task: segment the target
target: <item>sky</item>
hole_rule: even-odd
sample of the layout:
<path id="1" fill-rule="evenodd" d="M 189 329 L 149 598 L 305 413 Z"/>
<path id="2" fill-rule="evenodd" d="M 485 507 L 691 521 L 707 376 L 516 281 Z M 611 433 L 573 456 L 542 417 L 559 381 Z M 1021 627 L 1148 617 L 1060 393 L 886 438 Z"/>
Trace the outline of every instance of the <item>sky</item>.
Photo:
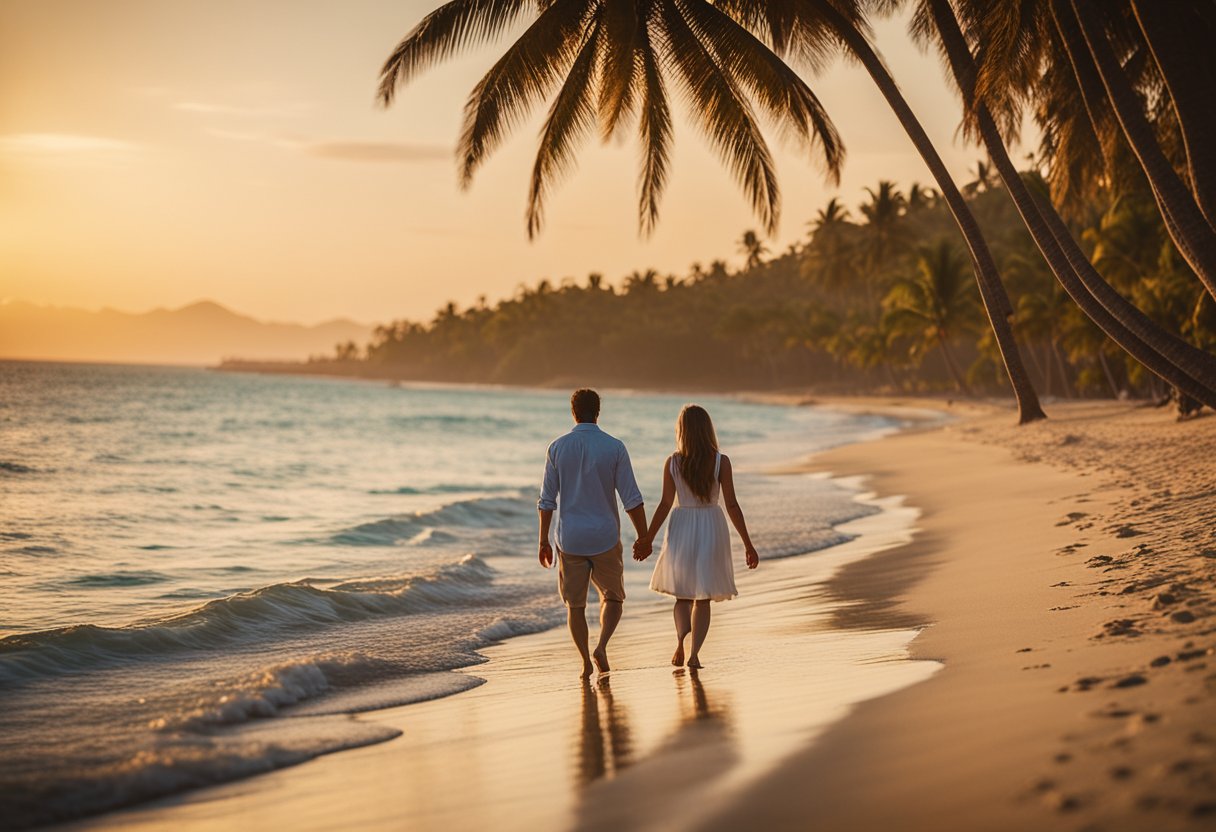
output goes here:
<path id="1" fill-rule="evenodd" d="M 613 284 L 636 268 L 687 275 L 693 262 L 741 262 L 737 241 L 744 230 L 759 227 L 740 191 L 691 122 L 678 118 L 669 182 L 657 232 L 645 239 L 638 234 L 636 181 L 639 149 L 632 139 L 605 147 L 592 138 L 548 204 L 546 228 L 535 242 L 527 239 L 523 212 L 541 112 L 520 127 L 479 173 L 468 191 L 458 187 L 454 150 L 466 95 L 508 42 L 469 52 L 422 75 L 386 110 L 374 102 L 379 67 L 396 42 L 438 3 L 434 0 L 5 0 L 0 5 L 0 300 L 138 311 L 211 299 L 261 319 L 312 323 L 341 316 L 372 323 L 397 318 L 425 319 L 451 299 L 461 306 L 510 296 L 519 285 L 602 273 Z M 839 59 L 808 81 L 835 120 L 849 152 L 840 187 L 827 185 L 815 160 L 773 141 L 783 198 L 782 225 L 767 246 L 776 253 L 805 236 L 809 219 L 834 195 L 855 206 L 879 179 L 932 184 L 928 172 L 863 70 Z M 964 182 L 982 153 L 958 137 L 959 104 L 944 81 L 937 55 L 922 55 L 910 42 L 899 18 L 876 25 L 877 44 L 957 181 Z"/>

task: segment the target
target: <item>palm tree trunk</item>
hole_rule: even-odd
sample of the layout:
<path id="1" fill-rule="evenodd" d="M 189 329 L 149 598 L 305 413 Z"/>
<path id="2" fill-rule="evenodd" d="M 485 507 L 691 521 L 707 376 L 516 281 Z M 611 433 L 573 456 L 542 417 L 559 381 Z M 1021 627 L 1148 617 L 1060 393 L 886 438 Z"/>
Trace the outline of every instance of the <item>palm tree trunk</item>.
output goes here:
<path id="1" fill-rule="evenodd" d="M 1216 359 L 1161 328 L 1113 288 L 1095 269 L 1053 206 L 1044 200 L 1035 198 L 1010 159 L 996 124 L 985 104 L 981 102 L 976 105 L 976 114 L 985 147 L 1028 230 L 1056 278 L 1081 310 L 1116 343 L 1152 371 L 1209 406 L 1216 408 Z M 948 0 L 931 0 L 931 8 L 957 84 L 968 103 L 974 99 L 975 63 Z"/>
<path id="2" fill-rule="evenodd" d="M 1053 0 L 1052 8 L 1074 71 L 1080 75 L 1079 65 L 1092 61 L 1122 130 L 1147 177 L 1170 234 L 1182 255 L 1212 295 L 1216 299 L 1216 233 L 1201 213 L 1194 199 L 1158 145 L 1155 134 L 1102 29 L 1099 14 L 1087 0 Z"/>
<path id="3" fill-rule="evenodd" d="M 971 252 L 980 294 L 1017 402 L 1020 424 L 1046 418 L 1020 356 L 1009 319 L 1013 311 L 995 263 L 974 217 L 933 145 L 890 74 L 865 37 L 829 3 L 817 4 L 817 9 L 867 71 L 894 112 L 935 179 Z"/>
<path id="4" fill-rule="evenodd" d="M 1210 25 L 1199 16 L 1190 4 L 1167 4 L 1159 1 L 1133 0 L 1132 5 L 1138 23 L 1166 85 L 1178 119 L 1183 141 L 1192 192 L 1209 225 L 1216 229 L 1216 160 L 1213 155 L 1216 144 L 1216 112 L 1211 105 L 1212 85 L 1216 79 L 1195 71 L 1197 56 L 1210 52 L 1212 45 L 1208 40 L 1212 33 Z"/>

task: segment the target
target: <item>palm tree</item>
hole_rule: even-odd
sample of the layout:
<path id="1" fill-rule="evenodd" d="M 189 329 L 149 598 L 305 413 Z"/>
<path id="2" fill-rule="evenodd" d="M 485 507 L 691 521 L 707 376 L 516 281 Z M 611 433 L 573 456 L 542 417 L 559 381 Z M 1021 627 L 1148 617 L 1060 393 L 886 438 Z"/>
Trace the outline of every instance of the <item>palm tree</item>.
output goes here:
<path id="1" fill-rule="evenodd" d="M 838 198 L 833 197 L 808 225 L 810 230 L 810 239 L 804 250 L 805 256 L 800 270 L 803 276 L 833 291 L 841 290 L 854 275 L 854 257 L 848 234 L 853 227 L 849 220 L 849 211 Z"/>
<path id="2" fill-rule="evenodd" d="M 1216 298 L 1216 229 L 1209 225 L 1189 191 L 1163 152 L 1136 92 L 1129 82 L 1104 30 L 1102 13 L 1088 0 L 1052 0 L 1052 11 L 1069 59 L 1081 85 L 1083 99 L 1088 107 L 1091 100 L 1099 94 L 1097 84 L 1083 79 L 1096 77 L 1117 117 L 1118 123 L 1150 183 L 1169 232 L 1180 252 L 1212 295 Z"/>
<path id="3" fill-rule="evenodd" d="M 665 91 L 669 76 L 674 76 L 705 132 L 743 188 L 768 231 L 775 227 L 780 202 L 771 159 L 744 90 L 806 145 L 820 147 L 829 175 L 837 179 L 843 151 L 833 125 L 814 94 L 776 54 L 791 51 L 813 65 L 841 45 L 867 69 L 930 169 L 970 248 L 980 292 L 1018 404 L 1020 424 L 1044 417 L 1018 351 L 1009 322 L 1013 310 L 986 242 L 944 164 L 866 35 L 860 0 L 721 0 L 716 5 L 698 0 L 637 0 L 633 3 L 598 0 L 553 0 L 546 5 L 519 0 L 453 0 L 427 16 L 395 49 L 382 68 L 380 98 L 389 105 L 399 84 L 464 47 L 494 39 L 530 12 L 538 12 L 536 19 L 475 88 L 469 100 L 458 152 L 465 183 L 509 130 L 566 76 L 544 125 L 529 196 L 528 225 L 530 236 L 540 231 L 544 196 L 556 177 L 570 168 L 574 145 L 597 120 L 602 138 L 619 134 L 636 108 L 643 149 L 639 219 L 644 233 L 653 228 L 666 175 L 672 124 Z"/>
<path id="4" fill-rule="evenodd" d="M 909 187 L 906 201 L 907 213 L 912 214 L 933 207 L 938 197 L 937 192 L 932 188 L 926 187 L 914 182 Z"/>
<path id="5" fill-rule="evenodd" d="M 966 196 L 972 197 L 986 191 L 991 190 L 997 180 L 996 174 L 992 165 L 982 160 L 978 160 L 972 174 L 975 178 L 970 182 L 963 186 L 962 191 Z"/>
<path id="6" fill-rule="evenodd" d="M 1058 280 L 1078 305 L 1108 336 L 1158 375 L 1208 404 L 1216 399 L 1216 370 L 1211 357 L 1161 329 L 1114 289 L 1097 272 L 1048 200 L 1034 197 L 1007 154 L 998 126 L 985 101 L 976 99 L 977 67 L 948 0 L 929 0 L 918 7 L 914 29 L 923 37 L 934 30 L 951 68 L 954 79 L 991 159 L 1033 238 Z"/>
<path id="7" fill-rule="evenodd" d="M 640 179 L 639 222 L 643 234 L 653 230 L 667 178 L 672 127 L 667 91 L 672 84 L 680 90 L 703 131 L 743 190 L 767 231 L 775 231 L 780 205 L 775 169 L 755 112 L 757 106 L 809 149 L 818 148 L 829 178 L 838 181 L 844 148 L 831 121 L 811 89 L 760 40 L 716 7 L 705 2 L 574 0 L 452 0 L 426 16 L 397 46 L 382 67 L 379 98 L 388 107 L 397 89 L 427 68 L 477 44 L 495 40 L 516 23 L 533 16 L 531 24 L 478 83 L 468 99 L 458 150 L 462 182 L 467 185 L 478 168 L 536 105 L 557 90 L 542 129 L 529 192 L 527 218 L 529 236 L 536 236 L 543 223 L 543 202 L 556 181 L 573 167 L 575 147 L 595 125 L 604 141 L 624 133 L 635 119 L 643 150 Z"/>
<path id="8" fill-rule="evenodd" d="M 739 251 L 746 256 L 745 266 L 748 270 L 753 269 L 762 264 L 764 255 L 768 253 L 768 248 L 754 230 L 746 230 L 738 242 Z"/>
<path id="9" fill-rule="evenodd" d="M 1216 42 L 1216 6 L 1210 3 L 1163 3 L 1158 0 L 1132 0 L 1131 5 L 1138 23 L 1165 84 L 1177 118 L 1184 148 L 1188 178 L 1198 206 L 1211 226 L 1216 229 L 1216 160 L 1211 156 L 1216 143 L 1216 113 L 1210 103 L 1211 92 L 1216 86 L 1216 62 L 1212 58 L 1212 44 Z"/>
<path id="10" fill-rule="evenodd" d="M 822 231 L 826 229 L 838 227 L 846 222 L 849 216 L 848 208 L 844 206 L 838 197 L 832 197 L 825 206 L 816 213 L 816 217 L 808 224 L 810 235 L 812 239 Z"/>
<path id="11" fill-rule="evenodd" d="M 877 189 L 865 188 L 869 201 L 859 206 L 859 210 L 866 220 L 866 225 L 871 237 L 870 251 L 872 264 L 875 270 L 880 270 L 886 265 L 898 241 L 899 223 L 906 209 L 906 199 L 893 181 L 881 180 Z"/>
<path id="12" fill-rule="evenodd" d="M 975 301 L 964 260 L 959 256 L 952 242 L 943 238 L 931 244 L 917 247 L 916 267 L 911 275 L 898 277 L 884 300 L 884 324 L 895 333 L 913 337 L 913 351 L 928 350 L 935 346 L 939 348 L 951 377 L 960 392 L 968 394 L 967 386 L 950 346 L 950 338 L 970 325 L 976 312 Z"/>
<path id="13" fill-rule="evenodd" d="M 982 301 L 1018 405 L 1019 425 L 1045 417 L 1017 347 L 1009 320 L 1013 309 L 1000 278 L 996 264 L 971 211 L 930 140 L 866 35 L 867 26 L 862 13 L 863 0 L 723 0 L 722 5 L 732 16 L 754 29 L 766 32 L 779 53 L 790 51 L 813 66 L 822 60 L 829 49 L 839 45 L 864 67 L 893 111 L 929 169 L 969 248 Z"/>

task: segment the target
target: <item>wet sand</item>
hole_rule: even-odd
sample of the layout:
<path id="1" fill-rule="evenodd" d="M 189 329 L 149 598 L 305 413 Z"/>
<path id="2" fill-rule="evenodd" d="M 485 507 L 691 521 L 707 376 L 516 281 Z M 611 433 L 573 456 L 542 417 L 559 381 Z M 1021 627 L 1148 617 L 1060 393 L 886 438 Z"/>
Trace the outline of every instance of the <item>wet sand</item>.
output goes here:
<path id="1" fill-rule="evenodd" d="M 811 556 L 762 563 L 756 574 L 740 574 L 741 599 L 717 605 L 702 672 L 672 671 L 669 607 L 656 599 L 632 600 L 613 646 L 613 673 L 584 686 L 563 629 L 512 640 L 487 651 L 488 663 L 469 670 L 487 683 L 459 696 L 356 717 L 400 728 L 398 740 L 319 759 L 301 766 L 94 819 L 75 828 L 510 829 L 1154 829 L 1208 829 L 1216 816 L 1216 664 L 1212 604 L 1216 562 L 1216 418 L 1179 424 L 1165 411 L 1110 404 L 1052 406 L 1050 422 L 1014 429 L 1009 411 L 989 408 L 945 428 L 922 429 L 825 453 L 809 462 L 811 470 L 864 476 L 888 510 L 850 525 L 858 540 Z"/>

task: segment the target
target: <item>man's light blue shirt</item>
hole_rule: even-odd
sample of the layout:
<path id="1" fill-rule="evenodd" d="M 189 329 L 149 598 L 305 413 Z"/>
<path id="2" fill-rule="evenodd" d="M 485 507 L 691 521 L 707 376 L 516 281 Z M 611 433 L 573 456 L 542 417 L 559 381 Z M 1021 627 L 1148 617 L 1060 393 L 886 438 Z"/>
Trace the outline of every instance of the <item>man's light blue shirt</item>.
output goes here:
<path id="1" fill-rule="evenodd" d="M 558 549 L 565 554 L 587 556 L 599 554 L 613 548 L 620 539 L 620 520 L 616 498 L 618 493 L 627 512 L 643 504 L 643 499 L 637 484 L 625 443 L 603 431 L 594 423 L 577 423 L 570 432 L 554 440 L 548 450 L 538 509 L 556 511 L 556 539 Z"/>

